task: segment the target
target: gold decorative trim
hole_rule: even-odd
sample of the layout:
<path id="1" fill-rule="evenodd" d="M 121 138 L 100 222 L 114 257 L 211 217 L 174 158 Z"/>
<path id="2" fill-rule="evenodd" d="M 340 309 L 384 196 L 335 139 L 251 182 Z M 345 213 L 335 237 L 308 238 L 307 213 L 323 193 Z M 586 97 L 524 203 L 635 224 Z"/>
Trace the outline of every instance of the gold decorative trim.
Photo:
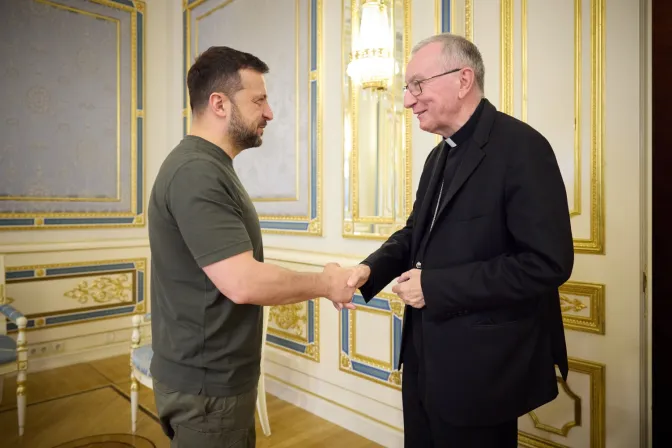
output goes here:
<path id="1" fill-rule="evenodd" d="M 322 160 L 323 155 L 322 134 L 323 63 L 322 22 L 322 0 L 316 0 L 317 9 L 316 20 L 316 35 L 314 40 L 316 45 L 316 69 L 311 71 L 311 50 L 307 49 L 308 67 L 308 84 L 307 95 L 311 94 L 310 81 L 317 81 L 316 116 L 316 144 L 315 205 L 315 218 L 312 218 L 312 169 L 311 165 L 313 158 L 310 142 L 311 133 L 310 112 L 308 116 L 308 145 L 307 154 L 308 186 L 306 195 L 308 212 L 304 215 L 268 215 L 260 214 L 259 219 L 262 223 L 262 232 L 268 234 L 287 235 L 322 236 L 322 179 L 323 175 Z M 299 119 L 300 111 L 299 91 L 300 9 L 300 0 L 295 0 L 296 27 L 294 36 L 296 52 L 296 77 L 295 81 L 296 93 L 296 176 L 295 180 L 296 194 L 288 197 L 252 197 L 252 202 L 295 202 L 299 200 L 301 194 L 299 190 L 300 178 L 300 162 L 299 157 L 300 137 L 299 133 L 300 125 Z M 198 0 L 189 4 L 188 0 L 183 0 L 185 44 L 185 71 L 193 64 L 192 49 L 198 50 L 198 41 L 199 35 L 198 28 L 200 20 L 231 4 L 234 0 L 223 0 L 211 9 L 195 17 L 195 23 L 193 34 L 191 25 L 193 10 L 211 0 Z M 275 222 L 308 222 L 306 230 L 289 230 L 269 228 L 264 226 L 266 221 Z M 182 117 L 186 119 L 184 131 L 188 133 L 191 127 L 192 115 L 189 105 L 189 96 L 185 82 L 183 87 L 185 91 L 186 104 L 182 111 Z M 308 5 L 308 46 L 312 45 L 311 26 L 311 1 Z M 184 75 L 186 80 L 186 71 Z"/>
<path id="2" fill-rule="evenodd" d="M 0 212 L 0 221 L 9 220 L 32 221 L 32 223 L 11 224 L 0 226 L 0 231 L 21 230 L 64 230 L 98 228 L 110 229 L 143 227 L 145 223 L 144 216 L 141 212 L 144 208 L 146 169 L 146 127 L 142 135 L 142 140 L 138 140 L 138 129 L 137 118 L 144 118 L 146 101 L 146 80 L 145 56 L 146 52 L 145 35 L 146 9 L 144 0 L 133 0 L 133 7 L 111 0 L 86 0 L 87 2 L 130 13 L 130 85 L 131 89 L 130 107 L 131 111 L 130 126 L 131 153 L 130 198 L 131 205 L 129 211 L 113 212 L 44 212 L 36 211 L 16 213 L 10 212 Z M 116 24 L 118 35 L 116 48 L 117 54 L 117 73 L 118 77 L 117 90 L 117 141 L 121 140 L 120 131 L 121 110 L 120 97 L 120 65 L 119 60 L 121 52 L 120 20 L 47 0 L 34 0 L 46 5 L 72 12 L 90 16 L 99 19 L 111 21 Z M 121 198 L 120 168 L 121 164 L 121 151 L 117 150 L 117 198 L 106 199 L 76 198 L 23 198 L 26 200 L 72 202 L 118 202 Z M 138 97 L 138 86 L 142 89 L 142 109 L 137 109 Z M 138 38 L 138 13 L 142 14 L 140 19 L 143 25 L 139 43 Z M 132 222 L 122 223 L 114 222 L 116 218 L 132 218 Z M 142 208 L 137 205 L 138 189 L 142 191 Z M 138 61 L 138 44 L 142 45 L 142 60 Z M 141 78 L 138 83 L 138 64 L 142 64 Z M 44 221 L 53 219 L 68 222 L 63 224 Z M 142 165 L 142 175 L 138 176 L 138 164 Z M 139 145 L 142 153 L 138 158 Z"/>
<path id="3" fill-rule="evenodd" d="M 605 448 L 605 433 L 606 411 L 605 405 L 606 387 L 606 365 L 590 361 L 569 357 L 568 359 L 570 372 L 575 372 L 584 374 L 589 376 L 590 386 L 590 438 L 588 446 L 592 448 Z M 518 441 L 520 446 L 528 448 L 569 448 L 569 447 L 544 438 L 538 435 L 527 433 L 523 431 L 518 431 Z"/>
<path id="4" fill-rule="evenodd" d="M 339 316 L 339 353 L 341 354 L 339 370 L 366 380 L 381 384 L 394 389 L 401 390 L 401 372 L 397 370 L 394 361 L 395 356 L 394 319 L 403 320 L 403 305 L 395 294 L 381 292 L 375 298 L 389 301 L 390 310 L 377 309 L 369 306 L 360 306 L 355 310 L 348 310 L 348 354 L 344 353 L 343 340 L 343 326 L 340 321 L 343 317 L 343 312 Z M 357 353 L 357 335 L 356 312 L 365 312 L 370 314 L 381 315 L 390 318 L 390 362 Z M 366 375 L 353 369 L 352 361 L 390 373 L 387 381 L 381 379 L 371 375 Z"/>
<path id="5" fill-rule="evenodd" d="M 606 286 L 603 284 L 569 281 L 559 288 L 563 323 L 566 329 L 603 335 L 605 334 L 605 322 L 606 318 L 605 299 L 605 294 Z M 586 317 L 574 314 L 589 307 L 589 316 Z M 586 298 L 588 303 L 578 299 L 568 296 L 577 296 Z"/>
<path id="6" fill-rule="evenodd" d="M 473 42 L 474 31 L 473 28 L 473 0 L 465 0 L 465 31 L 466 35 L 465 37 L 469 40 Z"/>
<path id="7" fill-rule="evenodd" d="M 359 215 L 359 156 L 358 128 L 359 100 L 358 91 L 350 84 L 342 84 L 344 101 L 349 103 L 349 113 L 342 111 L 343 129 L 348 121 L 351 129 L 349 169 L 350 183 L 348 189 L 349 193 L 347 198 L 343 194 L 342 209 L 346 211 L 346 200 L 350 203 L 348 208 L 351 212 L 351 219 L 343 219 L 341 236 L 350 239 L 385 240 L 400 227 L 396 223 L 398 219 L 397 212 L 394 217 L 364 216 Z M 412 110 L 405 108 L 403 114 L 402 133 L 403 151 L 403 174 L 394 176 L 394 181 L 403 193 L 404 220 L 411 213 L 413 202 L 412 179 Z M 403 13 L 403 60 L 404 70 L 410 59 L 412 35 L 412 13 L 411 0 L 401 0 Z M 359 8 L 362 0 L 342 0 L 341 20 L 342 40 L 341 44 L 343 49 L 351 47 L 351 41 L 346 38 L 345 23 L 345 2 L 350 2 L 351 28 L 355 26 L 359 18 Z M 354 223 L 375 225 L 379 224 L 390 224 L 382 228 L 370 233 L 349 233 L 354 231 Z M 344 74 L 347 63 L 345 53 L 346 52 L 342 50 L 341 63 L 341 69 Z M 345 180 L 345 164 L 346 152 L 344 152 L 343 175 Z M 391 10 L 394 15 L 394 2 L 391 2 Z M 353 38 L 351 29 L 350 38 Z"/>
<path id="8" fill-rule="evenodd" d="M 305 302 L 289 305 L 277 306 L 273 306 L 269 312 L 269 324 L 272 322 L 280 322 L 281 329 L 274 328 L 269 325 L 267 329 L 267 334 L 281 339 L 290 343 L 295 343 L 305 346 L 305 352 L 303 353 L 277 343 L 266 340 L 264 343 L 272 347 L 310 360 L 319 363 L 320 361 L 320 330 L 320 299 L 316 298 Z M 309 315 L 309 302 L 313 302 L 313 324 L 314 338 L 311 342 L 309 335 L 309 320 L 312 318 Z M 305 321 L 305 328 L 306 336 L 297 335 L 294 330 L 299 327 L 299 323 Z M 301 306 L 305 310 L 305 314 L 301 313 Z"/>
<path id="9" fill-rule="evenodd" d="M 505 114 L 514 115 L 513 87 L 514 81 L 514 61 L 513 41 L 514 33 L 514 0 L 500 0 L 500 37 L 501 41 L 500 50 L 500 110 Z"/>
<path id="10" fill-rule="evenodd" d="M 86 301 L 91 300 L 95 303 L 103 303 L 83 308 L 73 308 L 43 313 L 28 314 L 24 316 L 29 322 L 33 320 L 33 325 L 25 329 L 27 331 L 81 324 L 81 323 L 112 319 L 131 315 L 132 313 L 115 314 L 110 316 L 102 316 L 86 317 L 86 315 L 102 310 L 133 305 L 137 300 L 141 300 L 133 309 L 144 308 L 145 304 L 149 299 L 147 295 L 147 287 L 146 258 L 131 259 L 98 260 L 94 261 L 6 267 L 5 273 L 28 271 L 33 271 L 35 276 L 12 279 L 5 279 L 8 285 L 15 283 L 38 282 L 67 278 L 119 275 L 131 275 L 133 301 L 113 303 L 111 299 L 104 302 L 97 302 L 92 295 L 97 294 L 98 299 L 107 300 L 103 291 L 97 291 L 95 285 L 88 285 L 88 296 Z M 121 264 L 129 264 L 134 267 L 113 270 L 95 271 L 66 272 L 72 268 L 84 268 L 109 265 L 113 266 Z M 84 317 L 65 322 L 47 324 L 47 319 L 71 313 L 81 313 Z M 138 284 L 138 272 L 144 273 L 142 284 Z M 78 299 L 76 289 L 71 291 L 72 298 Z M 54 269 L 61 272 L 54 273 Z M 9 332 L 16 332 L 16 329 Z"/>
<path id="11" fill-rule="evenodd" d="M 534 424 L 535 428 L 539 429 L 565 437 L 574 426 L 581 426 L 582 419 L 581 406 L 581 398 L 573 392 L 565 381 L 561 377 L 557 377 L 557 380 L 566 394 L 574 401 L 574 416 L 573 420 L 567 422 L 560 428 L 541 422 L 539 418 L 534 411 L 528 413 Z"/>
<path id="12" fill-rule="evenodd" d="M 112 302 L 128 303 L 133 302 L 132 294 L 135 288 L 134 278 L 130 279 L 127 273 L 123 273 L 115 276 L 103 276 L 93 279 L 91 283 L 86 280 L 81 281 L 76 287 L 65 292 L 64 296 L 76 300 L 81 304 L 87 304 L 89 301 L 101 304 L 105 304 Z"/>
<path id="13" fill-rule="evenodd" d="M 602 170 L 603 160 L 604 130 L 605 36 L 605 0 L 590 0 L 591 55 L 590 140 L 590 236 L 586 238 L 574 238 L 574 251 L 578 253 L 603 255 L 605 251 L 605 210 L 603 176 Z M 574 171 L 573 204 L 570 214 L 572 218 L 581 215 L 583 211 L 582 188 L 582 117 L 583 63 L 582 46 L 583 42 L 582 31 L 583 24 L 582 11 L 583 0 L 574 0 L 574 154 Z M 500 0 L 501 14 L 501 102 L 500 111 L 513 114 L 513 93 L 514 89 L 513 68 L 513 0 Z M 526 122 L 528 101 L 527 91 L 528 83 L 527 32 L 527 0 L 521 0 L 521 56 L 522 96 L 521 119 Z"/>

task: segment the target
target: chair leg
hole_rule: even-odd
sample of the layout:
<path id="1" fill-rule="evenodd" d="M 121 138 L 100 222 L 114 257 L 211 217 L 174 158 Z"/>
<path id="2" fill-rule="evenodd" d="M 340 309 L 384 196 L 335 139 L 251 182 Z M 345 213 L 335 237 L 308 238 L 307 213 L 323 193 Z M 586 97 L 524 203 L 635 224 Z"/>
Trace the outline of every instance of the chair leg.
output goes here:
<path id="1" fill-rule="evenodd" d="M 261 370 L 261 374 L 258 386 L 257 406 L 257 410 L 259 417 L 260 424 L 264 435 L 268 437 L 271 433 L 270 424 L 268 416 L 266 400 L 264 371 L 262 362 Z"/>
<path id="2" fill-rule="evenodd" d="M 18 416 L 19 436 L 23 436 L 24 432 L 25 423 L 26 407 L 26 388 L 24 382 L 19 382 L 17 388 L 17 410 Z"/>
<path id="3" fill-rule="evenodd" d="M 133 375 L 131 375 L 131 388 L 130 392 L 131 402 L 131 410 L 132 428 L 132 432 L 134 435 L 136 431 L 137 421 L 138 399 L 138 385 L 137 381 Z"/>
<path id="4" fill-rule="evenodd" d="M 258 385 L 257 408 L 260 423 L 263 432 L 266 437 L 270 436 L 271 432 L 267 409 L 265 386 L 265 362 L 264 358 L 268 324 L 269 318 L 270 307 L 263 307 L 263 320 L 262 343 L 260 370 L 260 377 Z"/>

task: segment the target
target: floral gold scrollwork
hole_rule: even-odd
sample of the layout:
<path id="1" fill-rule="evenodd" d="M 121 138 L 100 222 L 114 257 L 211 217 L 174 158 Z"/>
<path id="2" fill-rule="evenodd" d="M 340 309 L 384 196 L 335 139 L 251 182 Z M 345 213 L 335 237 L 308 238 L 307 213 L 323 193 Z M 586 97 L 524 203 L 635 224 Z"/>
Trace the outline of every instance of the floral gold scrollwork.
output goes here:
<path id="1" fill-rule="evenodd" d="M 349 369 L 351 368 L 351 362 L 348 356 L 347 355 L 342 353 L 340 363 L 342 368 Z"/>
<path id="2" fill-rule="evenodd" d="M 563 313 L 568 312 L 579 312 L 588 307 L 581 300 L 574 298 L 570 298 L 564 295 L 560 295 L 561 309 Z"/>
<path id="3" fill-rule="evenodd" d="M 291 304 L 289 305 L 275 306 L 271 308 L 269 318 L 277 327 L 285 331 L 294 333 L 297 335 L 301 335 L 307 322 L 307 317 L 304 309 L 304 305 L 300 304 Z"/>
<path id="4" fill-rule="evenodd" d="M 133 283 L 128 274 L 121 274 L 114 277 L 105 276 L 96 279 L 89 283 L 89 281 L 83 281 L 75 288 L 65 293 L 64 296 L 77 300 L 79 303 L 84 304 L 90 301 L 97 303 L 104 304 L 115 301 L 120 302 L 132 302 Z"/>
<path id="5" fill-rule="evenodd" d="M 314 343 L 307 346 L 306 347 L 305 354 L 309 356 L 313 357 L 315 356 L 317 352 L 317 347 Z"/>
<path id="6" fill-rule="evenodd" d="M 404 306 L 401 301 L 393 299 L 390 299 L 390 308 L 394 314 L 395 315 L 399 317 L 402 317 L 404 309 Z"/>
<path id="7" fill-rule="evenodd" d="M 390 372 L 389 381 L 392 383 L 396 385 L 401 385 L 401 373 L 397 370 Z"/>

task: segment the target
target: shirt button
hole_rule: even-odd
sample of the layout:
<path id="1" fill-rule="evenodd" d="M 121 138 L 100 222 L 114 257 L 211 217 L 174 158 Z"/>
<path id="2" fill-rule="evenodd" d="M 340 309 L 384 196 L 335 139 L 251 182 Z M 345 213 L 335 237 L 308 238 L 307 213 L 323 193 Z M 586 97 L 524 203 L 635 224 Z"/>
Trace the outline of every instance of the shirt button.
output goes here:
<path id="1" fill-rule="evenodd" d="M 415 266 L 416 266 L 417 269 L 421 269 L 422 265 L 421 262 L 417 262 Z"/>

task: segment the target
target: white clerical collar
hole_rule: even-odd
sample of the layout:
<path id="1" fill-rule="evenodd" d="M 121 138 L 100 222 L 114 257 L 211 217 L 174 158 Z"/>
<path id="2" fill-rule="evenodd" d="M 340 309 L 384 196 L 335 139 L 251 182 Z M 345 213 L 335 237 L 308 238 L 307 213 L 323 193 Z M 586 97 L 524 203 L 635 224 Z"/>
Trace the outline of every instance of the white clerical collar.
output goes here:
<path id="1" fill-rule="evenodd" d="M 446 143 L 452 148 L 454 148 L 458 145 L 450 138 L 445 138 Z"/>

